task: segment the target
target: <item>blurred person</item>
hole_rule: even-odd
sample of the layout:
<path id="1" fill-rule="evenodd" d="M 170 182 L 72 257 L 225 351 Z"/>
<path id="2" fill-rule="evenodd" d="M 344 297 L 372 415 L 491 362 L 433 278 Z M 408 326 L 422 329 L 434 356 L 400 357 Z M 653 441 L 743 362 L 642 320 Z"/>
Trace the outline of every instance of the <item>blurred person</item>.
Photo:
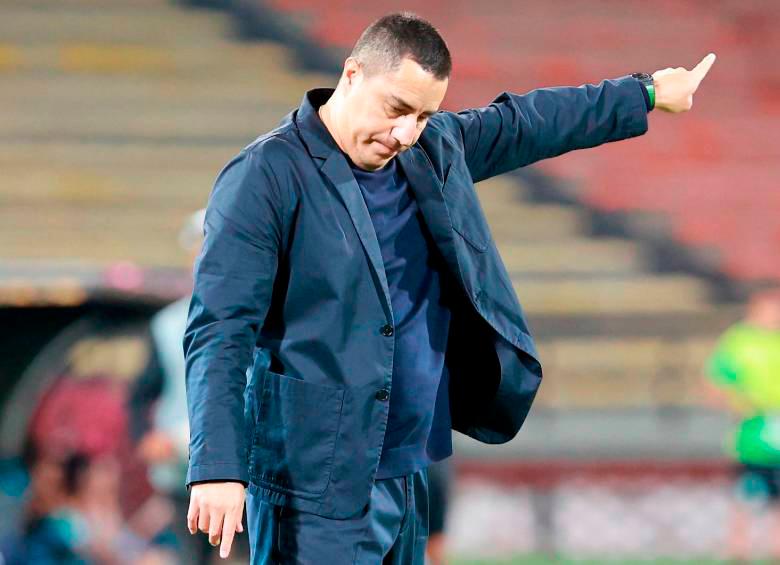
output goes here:
<path id="1" fill-rule="evenodd" d="M 731 326 L 720 338 L 708 365 L 708 375 L 710 379 L 710 399 L 730 410 L 736 420 L 736 428 L 727 442 L 728 453 L 738 464 L 740 498 L 750 506 L 747 507 L 740 500 L 734 505 L 729 542 L 729 553 L 734 557 L 748 559 L 750 551 L 750 507 L 767 509 L 770 513 L 773 529 L 771 535 L 773 556 L 780 559 L 780 287 L 754 293 L 749 301 L 744 319 Z"/>
<path id="2" fill-rule="evenodd" d="M 88 563 L 87 549 L 88 523 L 71 507 L 87 460 L 108 457 L 120 452 L 126 433 L 126 420 L 122 405 L 122 392 L 116 381 L 103 374 L 89 376 L 80 374 L 69 365 L 47 389 L 43 390 L 31 417 L 25 437 L 22 457 L 30 478 L 26 499 L 23 531 L 19 555 L 10 562 L 25 563 Z"/>
<path id="3" fill-rule="evenodd" d="M 65 486 L 68 497 L 67 501 L 54 516 L 69 522 L 86 562 L 109 565 L 114 564 L 175 564 L 175 555 L 166 547 L 150 543 L 128 527 L 122 514 L 119 502 L 119 494 L 121 477 L 119 461 L 109 454 L 97 457 L 76 453 L 70 456 L 65 463 Z"/>
<path id="4" fill-rule="evenodd" d="M 17 544 L 20 534 L 20 527 L 23 521 L 23 514 L 25 495 L 28 491 L 30 478 L 21 458 L 16 455 L 8 458 L 0 458 L 0 564 L 4 563 L 4 557 L 13 552 Z"/>
<path id="5" fill-rule="evenodd" d="M 190 431 L 188 528 L 203 533 L 227 557 L 246 505 L 252 563 L 422 563 L 428 534 L 427 466 L 452 454 L 452 429 L 487 443 L 504 443 L 517 435 L 543 375 L 533 339 L 473 189 L 476 182 L 559 154 L 645 134 L 652 107 L 674 113 L 690 110 L 693 95 L 716 58 L 711 53 L 690 71 L 680 67 L 606 80 L 596 86 L 543 88 L 521 95 L 504 92 L 490 106 L 454 113 L 440 110 L 452 67 L 449 50 L 434 26 L 411 13 L 383 16 L 364 31 L 344 65 L 336 89 L 313 89 L 278 128 L 258 138 L 230 161 L 218 176 L 207 207 L 204 245 L 195 267 L 195 283 L 184 341 Z"/>
<path id="6" fill-rule="evenodd" d="M 20 564 L 29 562 L 27 548 L 32 545 L 38 554 L 37 560 L 46 563 L 62 562 L 67 563 L 78 558 L 73 538 L 67 534 L 67 529 L 51 527 L 54 522 L 45 519 L 66 503 L 63 466 L 60 458 L 51 453 L 41 452 L 32 441 L 27 441 L 22 458 L 28 477 L 28 483 L 22 502 L 22 512 L 17 535 L 4 541 L 3 550 L 4 564 Z"/>
<path id="7" fill-rule="evenodd" d="M 155 546 L 125 525 L 119 505 L 119 486 L 121 475 L 117 459 L 109 454 L 94 456 L 83 452 L 34 448 L 29 459 L 31 490 L 22 540 L 4 562 L 10 564 L 118 564 L 170 565 L 175 562 L 174 555 L 161 546 Z"/>
<path id="8" fill-rule="evenodd" d="M 186 514 L 189 498 L 185 483 L 187 469 L 189 432 L 184 374 L 184 361 L 181 346 L 186 324 L 190 296 L 186 296 L 161 309 L 150 321 L 151 346 L 150 359 L 144 371 L 134 384 L 129 396 L 129 406 L 131 435 L 137 442 L 137 453 L 148 466 L 149 481 L 156 491 L 167 496 L 173 501 L 177 515 Z M 173 525 L 173 532 L 180 549 L 181 563 L 205 564 L 210 562 L 214 551 L 205 539 L 188 536 L 185 520 L 177 520 Z M 189 255 L 191 266 L 202 246 L 205 210 L 198 210 L 189 217 L 179 233 L 179 245 Z"/>
<path id="9" fill-rule="evenodd" d="M 431 565 L 444 565 L 448 564 L 447 555 L 445 529 L 454 472 L 450 459 L 446 459 L 427 466 L 429 493 L 428 491 L 429 505 L 429 535 L 426 547 L 426 564 Z"/>
<path id="10" fill-rule="evenodd" d="M 184 361 L 181 351 L 181 340 L 184 334 L 190 297 L 185 296 L 162 309 L 152 317 L 150 324 L 152 343 L 150 361 L 130 393 L 131 434 L 139 440 L 138 447 L 139 453 L 150 465 L 149 473 L 152 484 L 162 492 L 169 493 L 183 491 L 183 480 L 186 475 L 189 435 L 184 377 Z M 179 235 L 180 246 L 187 252 L 192 264 L 202 245 L 205 210 L 199 210 L 188 218 Z"/>

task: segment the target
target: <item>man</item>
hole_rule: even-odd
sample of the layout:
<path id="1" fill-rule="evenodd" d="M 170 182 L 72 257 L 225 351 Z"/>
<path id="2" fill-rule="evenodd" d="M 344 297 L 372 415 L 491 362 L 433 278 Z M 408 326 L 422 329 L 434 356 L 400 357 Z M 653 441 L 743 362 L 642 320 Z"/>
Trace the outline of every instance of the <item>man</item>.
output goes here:
<path id="1" fill-rule="evenodd" d="M 729 410 L 738 423 L 727 441 L 728 455 L 736 461 L 739 475 L 740 500 L 734 500 L 729 535 L 729 558 L 746 560 L 750 557 L 751 541 L 750 531 L 754 526 L 743 502 L 751 502 L 770 510 L 762 518 L 769 516 L 771 545 L 768 549 L 773 558 L 780 557 L 780 288 L 772 287 L 751 295 L 745 318 L 732 325 L 719 339 L 715 351 L 709 360 L 707 371 L 709 379 L 707 391 L 713 403 Z"/>
<path id="2" fill-rule="evenodd" d="M 427 532 L 427 465 L 451 455 L 451 428 L 487 443 L 503 443 L 515 436 L 530 407 L 542 375 L 534 344 L 510 280 L 493 243 L 473 183 L 560 153 L 644 134 L 652 104 L 669 112 L 689 110 L 693 94 L 714 60 L 711 54 L 692 70 L 666 69 L 653 76 L 627 77 L 577 88 L 540 89 L 523 96 L 504 93 L 488 107 L 456 113 L 440 112 L 452 65 L 445 42 L 430 24 L 409 13 L 386 15 L 365 30 L 346 62 L 336 89 L 313 89 L 277 129 L 257 139 L 226 166 L 218 177 L 207 208 L 204 249 L 198 261 L 185 345 L 191 438 L 188 483 L 191 487 L 188 528 L 205 532 L 225 557 L 240 525 L 248 485 L 247 514 L 253 563 L 422 563 Z"/>

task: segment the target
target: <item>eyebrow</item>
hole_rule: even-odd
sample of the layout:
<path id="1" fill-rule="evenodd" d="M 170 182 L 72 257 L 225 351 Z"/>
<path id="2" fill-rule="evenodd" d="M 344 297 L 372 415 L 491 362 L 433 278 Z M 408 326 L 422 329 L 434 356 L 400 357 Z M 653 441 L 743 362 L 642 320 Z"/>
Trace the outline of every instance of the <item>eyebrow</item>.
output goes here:
<path id="1" fill-rule="evenodd" d="M 415 109 L 411 105 L 394 95 L 390 95 L 390 99 L 392 103 L 396 105 L 401 107 L 401 109 L 405 110 L 409 110 L 413 111 Z M 427 111 L 422 114 L 429 117 L 435 114 L 438 111 Z"/>

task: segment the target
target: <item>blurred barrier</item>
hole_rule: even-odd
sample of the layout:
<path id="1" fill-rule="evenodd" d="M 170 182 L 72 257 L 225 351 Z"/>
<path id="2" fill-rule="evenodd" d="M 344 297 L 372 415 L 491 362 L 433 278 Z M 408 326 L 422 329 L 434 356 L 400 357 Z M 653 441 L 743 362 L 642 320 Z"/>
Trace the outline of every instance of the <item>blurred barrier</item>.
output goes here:
<path id="1" fill-rule="evenodd" d="M 736 473 L 727 461 L 638 461 L 539 461 L 527 463 L 512 461 L 461 461 L 457 466 L 457 480 L 449 519 L 448 536 L 451 554 L 459 556 L 479 555 L 481 559 L 515 557 L 512 563 L 532 559 L 537 563 L 545 559 L 585 559 L 599 562 L 645 560 L 655 559 L 665 563 L 686 560 L 699 563 L 726 558 L 742 546 L 743 558 L 764 558 L 772 553 L 774 514 L 762 505 L 745 506 L 736 492 L 735 481 Z"/>

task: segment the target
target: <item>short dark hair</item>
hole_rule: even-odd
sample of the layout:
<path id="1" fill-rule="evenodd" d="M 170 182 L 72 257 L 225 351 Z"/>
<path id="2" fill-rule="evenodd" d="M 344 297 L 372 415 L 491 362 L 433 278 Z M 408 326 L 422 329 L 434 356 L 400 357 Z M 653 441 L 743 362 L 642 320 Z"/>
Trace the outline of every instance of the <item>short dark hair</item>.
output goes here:
<path id="1" fill-rule="evenodd" d="M 368 67 L 368 73 L 373 74 L 377 72 L 397 69 L 405 57 L 417 62 L 426 72 L 433 74 L 438 81 L 448 78 L 452 69 L 450 52 L 444 40 L 432 24 L 411 12 L 399 12 L 386 15 L 372 23 L 360 36 L 350 55 Z"/>

